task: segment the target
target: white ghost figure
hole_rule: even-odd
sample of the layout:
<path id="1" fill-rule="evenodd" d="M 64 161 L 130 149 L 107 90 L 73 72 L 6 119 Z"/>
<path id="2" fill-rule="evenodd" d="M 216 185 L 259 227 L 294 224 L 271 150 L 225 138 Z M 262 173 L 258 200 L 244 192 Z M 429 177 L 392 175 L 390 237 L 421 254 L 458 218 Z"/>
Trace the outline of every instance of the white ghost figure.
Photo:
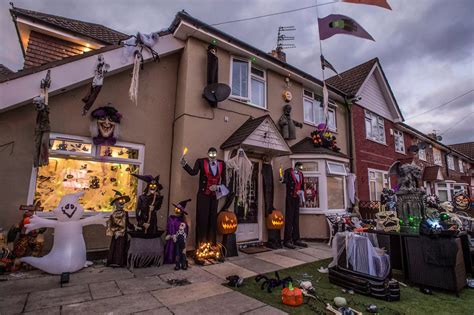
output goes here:
<path id="1" fill-rule="evenodd" d="M 46 272 L 52 274 L 60 274 L 66 272 L 74 272 L 86 267 L 86 248 L 83 236 L 83 227 L 87 225 L 97 224 L 101 224 L 105 225 L 106 219 L 101 213 L 97 215 L 83 219 L 81 219 L 84 212 L 83 207 L 79 204 L 78 200 L 85 192 L 65 195 L 60 201 L 59 205 L 53 210 L 57 220 L 41 218 L 35 215 L 32 216 L 29 224 L 25 225 L 27 234 L 33 230 L 41 228 L 54 228 L 54 242 L 50 253 L 43 257 L 22 257 L 21 261 Z"/>

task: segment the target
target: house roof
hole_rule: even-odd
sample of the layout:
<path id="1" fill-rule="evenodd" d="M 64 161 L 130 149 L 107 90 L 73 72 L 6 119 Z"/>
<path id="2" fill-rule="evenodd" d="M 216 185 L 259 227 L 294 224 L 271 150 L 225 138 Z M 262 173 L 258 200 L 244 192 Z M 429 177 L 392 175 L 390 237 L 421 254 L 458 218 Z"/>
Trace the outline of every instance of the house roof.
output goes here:
<path id="1" fill-rule="evenodd" d="M 451 148 L 471 158 L 472 159 L 474 159 L 474 142 L 465 142 L 467 143 L 462 143 L 447 145 Z"/>
<path id="2" fill-rule="evenodd" d="M 295 154 L 323 154 L 335 156 L 337 157 L 348 158 L 348 156 L 342 153 L 334 151 L 330 149 L 322 147 L 315 147 L 311 138 L 307 137 L 295 144 L 291 147 L 291 151 Z"/>
<path id="3" fill-rule="evenodd" d="M 82 35 L 106 44 L 117 44 L 119 40 L 124 39 L 129 37 L 129 35 L 122 33 L 99 24 L 86 22 L 68 18 L 44 13 L 40 12 L 13 7 L 9 10 L 13 18 L 19 16 L 29 18 L 33 20 L 47 24 L 51 26 Z"/>
<path id="4" fill-rule="evenodd" d="M 256 118 L 250 118 L 243 124 L 221 145 L 221 149 L 225 149 L 236 146 L 241 145 L 258 127 L 267 117 L 271 119 L 270 115 L 266 115 Z"/>
<path id="5" fill-rule="evenodd" d="M 6 77 L 7 77 L 12 74 L 15 73 L 7 67 L 2 64 L 0 64 L 0 80 L 1 80 Z"/>
<path id="6" fill-rule="evenodd" d="M 426 166 L 423 171 L 423 175 L 422 177 L 423 181 L 431 181 L 442 180 L 442 178 L 438 178 L 438 176 L 440 173 L 442 177 L 442 173 L 440 171 L 441 167 L 439 166 Z"/>

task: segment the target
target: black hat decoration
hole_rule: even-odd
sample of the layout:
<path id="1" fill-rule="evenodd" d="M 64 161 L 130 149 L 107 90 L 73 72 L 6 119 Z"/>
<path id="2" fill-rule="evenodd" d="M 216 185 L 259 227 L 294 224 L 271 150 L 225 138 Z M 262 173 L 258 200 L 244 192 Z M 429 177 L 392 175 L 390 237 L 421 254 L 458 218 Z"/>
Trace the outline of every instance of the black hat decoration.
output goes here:
<path id="1" fill-rule="evenodd" d="M 189 201 L 191 201 L 191 199 L 187 199 L 187 200 L 180 201 L 178 204 L 174 204 L 174 202 L 172 205 L 177 208 L 180 209 L 181 213 L 188 215 L 186 214 L 188 214 L 185 209 L 186 209 L 186 206 Z"/>
<path id="2" fill-rule="evenodd" d="M 110 205 L 113 205 L 117 200 L 121 199 L 125 199 L 125 203 L 127 203 L 131 200 L 129 196 L 125 195 L 124 195 L 120 192 L 116 190 L 114 190 L 115 194 L 114 198 L 110 203 Z"/>
<path id="3" fill-rule="evenodd" d="M 144 175 L 132 174 L 132 175 L 148 184 L 156 184 L 159 191 L 163 189 L 163 186 L 159 183 L 160 175 L 153 177 L 155 176 L 149 175 Z"/>

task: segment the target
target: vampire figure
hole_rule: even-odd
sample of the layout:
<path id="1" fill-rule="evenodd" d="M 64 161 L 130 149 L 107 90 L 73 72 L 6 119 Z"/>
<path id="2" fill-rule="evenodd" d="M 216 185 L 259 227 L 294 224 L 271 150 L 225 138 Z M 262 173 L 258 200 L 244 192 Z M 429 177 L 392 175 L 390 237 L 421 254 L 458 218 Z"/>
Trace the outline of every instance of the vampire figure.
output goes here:
<path id="1" fill-rule="evenodd" d="M 291 116 L 291 112 L 292 108 L 290 104 L 286 104 L 283 108 L 283 114 L 280 118 L 278 122 L 279 126 L 280 126 L 281 132 L 282 135 L 285 140 L 292 140 L 296 139 L 296 132 L 295 128 L 297 127 L 302 128 L 303 124 L 292 119 Z"/>
<path id="2" fill-rule="evenodd" d="M 124 209 L 125 204 L 130 201 L 130 196 L 122 195 L 119 191 L 115 191 L 115 197 L 110 203 L 114 209 L 106 224 L 106 235 L 112 237 L 109 251 L 107 259 L 107 266 L 116 267 L 122 267 L 127 265 L 127 257 L 128 245 L 127 230 L 134 230 L 134 226 L 129 221 L 128 214 Z"/>
<path id="3" fill-rule="evenodd" d="M 171 237 L 177 233 L 181 224 L 181 223 L 185 223 L 186 227 L 185 231 L 188 235 L 188 227 L 185 215 L 187 215 L 186 208 L 187 203 L 192 199 L 189 199 L 182 201 L 177 204 L 173 204 L 174 208 L 174 213 L 168 217 L 167 224 L 167 240 L 165 248 L 165 254 L 164 263 L 167 264 L 176 263 L 175 241 Z"/>
<path id="4" fill-rule="evenodd" d="M 163 201 L 163 197 L 160 192 L 164 188 L 159 182 L 160 175 L 154 177 L 150 175 L 141 175 L 131 174 L 141 180 L 145 181 L 147 184 L 143 194 L 138 199 L 136 211 L 136 215 L 138 226 L 144 234 L 153 235 L 158 234 L 157 215 L 158 210 L 160 209 Z"/>
<path id="5" fill-rule="evenodd" d="M 304 177 L 302 173 L 302 165 L 300 162 L 296 162 L 294 170 L 293 168 L 286 169 L 280 181 L 286 185 L 286 203 L 284 237 L 284 246 L 291 249 L 296 249 L 295 245 L 302 247 L 307 247 L 307 244 L 301 241 L 299 229 L 299 218 L 300 202 L 304 197 Z"/>
<path id="6" fill-rule="evenodd" d="M 217 150 L 211 146 L 208 151 L 208 157 L 197 159 L 193 168 L 188 165 L 184 156 L 181 159 L 181 164 L 186 171 L 192 176 L 199 174 L 199 189 L 197 195 L 196 218 L 196 248 L 202 243 L 207 242 L 216 243 L 217 217 L 217 213 L 218 201 L 215 193 L 225 189 L 221 187 L 226 183 L 226 166 L 224 161 L 217 159 Z"/>
<path id="7" fill-rule="evenodd" d="M 96 145 L 114 145 L 117 140 L 119 129 L 119 125 L 121 121 L 122 116 L 114 107 L 108 106 L 104 106 L 98 108 L 91 113 L 91 124 L 90 128 L 93 139 L 93 143 Z"/>

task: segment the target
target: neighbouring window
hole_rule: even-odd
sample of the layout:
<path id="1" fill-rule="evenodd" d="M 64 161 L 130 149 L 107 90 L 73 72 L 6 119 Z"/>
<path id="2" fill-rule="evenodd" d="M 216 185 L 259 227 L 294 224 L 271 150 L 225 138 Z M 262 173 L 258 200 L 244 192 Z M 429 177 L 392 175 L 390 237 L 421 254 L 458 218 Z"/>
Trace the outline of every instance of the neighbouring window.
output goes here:
<path id="1" fill-rule="evenodd" d="M 423 149 L 420 148 L 418 152 L 419 159 L 425 161 L 426 161 L 426 151 L 427 150 Z"/>
<path id="2" fill-rule="evenodd" d="M 34 200 L 41 202 L 41 206 L 47 211 L 54 209 L 64 195 L 85 190 L 81 203 L 86 210 L 103 211 L 112 211 L 110 201 L 115 197 L 114 189 L 131 197 L 131 201 L 125 206 L 129 210 L 135 209 L 136 205 L 138 186 L 138 180 L 131 174 L 139 174 L 140 169 L 143 165 L 143 145 L 123 144 L 119 142 L 114 146 L 95 146 L 89 138 L 51 134 L 49 164 L 36 170 L 34 176 Z"/>
<path id="3" fill-rule="evenodd" d="M 440 183 L 436 184 L 436 193 L 438 196 L 441 202 L 444 201 L 449 201 L 448 192 L 448 188 L 446 183 Z"/>
<path id="4" fill-rule="evenodd" d="M 464 173 L 463 161 L 460 159 L 458 159 L 458 163 L 459 171 L 462 173 Z"/>
<path id="5" fill-rule="evenodd" d="M 307 90 L 303 90 L 304 119 L 305 122 L 310 124 L 317 125 L 325 122 L 323 109 L 322 102 L 321 98 L 317 96 L 312 92 Z M 329 130 L 333 131 L 337 131 L 336 118 L 336 108 L 330 105 L 328 108 L 328 122 L 327 122 Z"/>
<path id="6" fill-rule="evenodd" d="M 345 209 L 344 199 L 345 193 L 345 187 L 344 183 L 346 178 L 342 176 L 327 176 L 327 188 L 328 208 L 329 210 L 334 209 Z"/>
<path id="7" fill-rule="evenodd" d="M 386 143 L 385 136 L 384 119 L 380 116 L 368 111 L 365 111 L 365 119 L 366 135 L 367 139 L 370 139 L 377 142 L 385 144 Z"/>
<path id="8" fill-rule="evenodd" d="M 395 130 L 394 133 L 394 139 L 395 147 L 395 151 L 399 153 L 405 153 L 405 150 L 404 137 L 402 132 Z"/>
<path id="9" fill-rule="evenodd" d="M 373 201 L 380 201 L 380 198 L 383 188 L 390 188 L 388 173 L 384 171 L 374 170 L 370 169 L 368 173 L 369 173 L 369 184 L 370 200 Z"/>
<path id="10" fill-rule="evenodd" d="M 266 108 L 266 75 L 265 71 L 254 66 L 250 61 L 234 58 L 232 58 L 231 79 L 232 97 L 248 102 L 249 104 L 264 108 Z"/>
<path id="11" fill-rule="evenodd" d="M 455 168 L 454 163 L 454 159 L 452 155 L 448 155 L 447 157 L 447 161 L 448 167 L 449 169 L 454 170 Z"/>
<path id="12" fill-rule="evenodd" d="M 442 166 L 441 151 L 435 148 L 433 148 L 433 154 L 434 164 L 441 166 Z"/>

